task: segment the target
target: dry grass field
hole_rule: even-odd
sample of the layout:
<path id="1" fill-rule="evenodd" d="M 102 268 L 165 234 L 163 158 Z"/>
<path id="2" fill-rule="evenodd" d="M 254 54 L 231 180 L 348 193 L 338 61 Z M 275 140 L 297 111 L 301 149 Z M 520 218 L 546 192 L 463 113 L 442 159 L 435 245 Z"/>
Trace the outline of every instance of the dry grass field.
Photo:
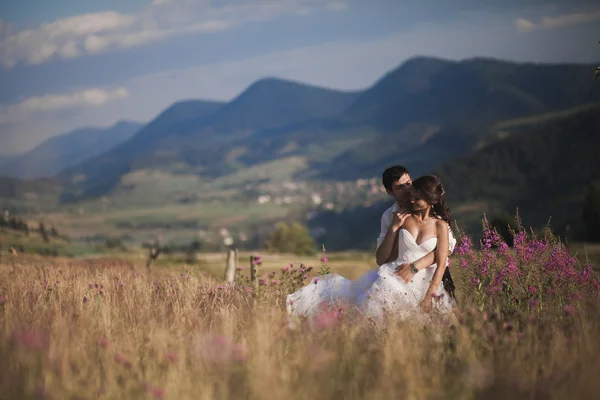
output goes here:
<path id="1" fill-rule="evenodd" d="M 301 264 L 314 267 L 309 276 L 317 275 L 321 265 L 319 257 L 263 256 L 261 285 L 256 289 L 242 277 L 229 286 L 222 282 L 224 255 L 205 256 L 196 266 L 155 265 L 149 272 L 138 263 L 116 259 L 74 260 L 33 256 L 3 257 L 0 269 L 0 391 L 2 399 L 412 399 L 558 399 L 593 398 L 600 390 L 597 372 L 600 367 L 600 290 L 597 274 L 576 261 L 558 242 L 532 238 L 509 250 L 500 245 L 473 250 L 463 241 L 452 258 L 453 272 L 459 293 L 460 315 L 450 323 L 435 320 L 425 328 L 392 319 L 386 327 L 378 327 L 348 309 L 334 309 L 313 320 L 289 320 L 285 308 L 285 295 L 311 280 L 302 278 Z M 328 268 L 352 278 L 375 266 L 367 254 L 329 254 Z M 241 254 L 242 275 L 248 275 L 249 254 Z"/>

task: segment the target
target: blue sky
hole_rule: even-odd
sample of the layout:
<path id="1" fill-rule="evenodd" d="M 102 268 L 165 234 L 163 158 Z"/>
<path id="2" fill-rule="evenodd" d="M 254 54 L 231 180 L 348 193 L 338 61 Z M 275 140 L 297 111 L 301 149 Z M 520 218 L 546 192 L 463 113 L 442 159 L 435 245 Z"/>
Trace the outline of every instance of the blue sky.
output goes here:
<path id="1" fill-rule="evenodd" d="M 192 98 L 230 100 L 254 81 L 268 75 L 344 90 L 364 89 L 411 56 L 426 55 L 454 59 L 485 56 L 521 61 L 550 62 L 594 62 L 600 59 L 600 7 L 588 0 L 510 0 L 500 1 L 454 0 L 424 0 L 420 2 L 399 0 L 264 0 L 231 1 L 223 0 L 77 0 L 2 0 L 0 12 L 0 154 L 26 151 L 47 138 L 83 126 L 108 126 L 121 119 L 147 121 L 175 101 Z"/>

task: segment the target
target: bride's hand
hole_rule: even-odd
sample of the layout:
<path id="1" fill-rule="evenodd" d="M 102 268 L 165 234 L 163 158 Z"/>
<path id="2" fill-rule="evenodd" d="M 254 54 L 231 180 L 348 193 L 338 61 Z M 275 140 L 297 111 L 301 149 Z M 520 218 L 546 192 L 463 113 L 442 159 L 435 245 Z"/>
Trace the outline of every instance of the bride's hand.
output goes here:
<path id="1" fill-rule="evenodd" d="M 401 228 L 404 223 L 404 222 L 409 215 L 408 211 L 404 210 L 400 210 L 400 211 L 394 213 L 392 221 L 390 225 L 391 228 L 395 231 L 396 231 Z"/>
<path id="2" fill-rule="evenodd" d="M 432 296 L 428 293 L 425 297 L 421 302 L 420 305 L 422 310 L 426 313 L 430 313 L 432 309 L 433 301 L 433 300 Z"/>
<path id="3" fill-rule="evenodd" d="M 407 263 L 406 263 L 398 265 L 395 269 L 395 274 L 400 277 L 407 283 L 411 281 L 414 276 L 414 275 L 411 271 L 410 265 Z"/>

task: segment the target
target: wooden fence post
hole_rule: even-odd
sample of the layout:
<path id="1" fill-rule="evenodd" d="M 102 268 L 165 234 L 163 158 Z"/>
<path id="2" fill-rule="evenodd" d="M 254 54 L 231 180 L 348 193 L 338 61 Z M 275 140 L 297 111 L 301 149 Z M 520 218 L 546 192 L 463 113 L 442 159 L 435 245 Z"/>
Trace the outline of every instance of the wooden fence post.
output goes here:
<path id="1" fill-rule="evenodd" d="M 237 277 L 237 269 L 239 266 L 239 252 L 237 248 L 235 248 L 235 265 L 236 271 L 235 269 L 235 274 Z"/>
<path id="2" fill-rule="evenodd" d="M 228 282 L 234 282 L 235 278 L 236 268 L 236 251 L 232 249 L 229 249 L 227 253 L 227 258 L 225 272 L 225 281 Z"/>
<path id="3" fill-rule="evenodd" d="M 249 258 L 250 264 L 250 269 L 251 275 L 250 273 L 251 282 L 255 290 L 259 289 L 258 288 L 258 282 L 257 278 L 258 272 L 258 266 L 254 261 L 254 256 L 251 255 Z"/>

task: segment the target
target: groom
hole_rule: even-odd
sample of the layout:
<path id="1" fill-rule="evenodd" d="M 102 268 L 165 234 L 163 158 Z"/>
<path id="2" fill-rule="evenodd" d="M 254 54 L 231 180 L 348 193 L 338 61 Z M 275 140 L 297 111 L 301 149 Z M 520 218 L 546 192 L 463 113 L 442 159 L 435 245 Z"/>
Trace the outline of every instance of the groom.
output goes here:
<path id="1" fill-rule="evenodd" d="M 377 240 L 376 263 L 380 266 L 388 262 L 392 262 L 398 258 L 398 232 L 404 221 L 410 213 L 410 187 L 412 183 L 412 179 L 408 170 L 404 166 L 396 165 L 386 169 L 383 173 L 382 178 L 382 182 L 388 194 L 393 197 L 395 201 L 393 205 L 384 212 L 381 218 L 381 228 L 379 236 Z M 435 263 L 435 253 L 432 251 L 422 258 L 410 264 L 401 264 L 396 269 L 396 274 L 408 283 L 418 271 Z M 449 253 L 451 254 L 454 248 L 456 242 L 450 230 L 449 235 Z"/>

